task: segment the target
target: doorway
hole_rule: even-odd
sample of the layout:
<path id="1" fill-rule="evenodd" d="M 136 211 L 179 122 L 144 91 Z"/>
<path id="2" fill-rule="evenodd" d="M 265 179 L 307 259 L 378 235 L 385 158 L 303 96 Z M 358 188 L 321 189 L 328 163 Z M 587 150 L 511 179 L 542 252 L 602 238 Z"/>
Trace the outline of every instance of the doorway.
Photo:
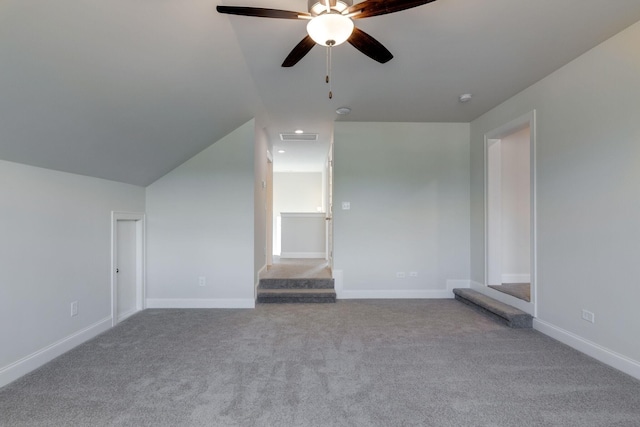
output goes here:
<path id="1" fill-rule="evenodd" d="M 536 264 L 535 189 L 535 111 L 485 135 L 485 262 L 485 293 L 493 298 L 509 304 L 535 316 L 536 298 L 535 268 Z"/>
<path id="2" fill-rule="evenodd" d="M 137 312 L 145 308 L 145 276 L 144 249 L 145 215 L 140 213 L 134 213 L 112 212 L 112 221 L 111 298 L 112 326 L 114 326 Z"/>
<path id="3" fill-rule="evenodd" d="M 272 217 L 267 219 L 267 225 L 272 224 L 271 231 L 272 239 L 267 244 L 272 262 L 268 266 L 263 278 L 269 277 L 279 270 L 296 276 L 305 275 L 315 279 L 317 271 L 323 270 L 322 275 L 330 274 L 333 241 L 332 236 L 332 136 L 328 144 L 312 144 L 308 142 L 290 140 L 273 142 L 273 155 L 268 160 L 268 173 L 272 175 L 271 190 L 267 193 L 269 210 Z"/>

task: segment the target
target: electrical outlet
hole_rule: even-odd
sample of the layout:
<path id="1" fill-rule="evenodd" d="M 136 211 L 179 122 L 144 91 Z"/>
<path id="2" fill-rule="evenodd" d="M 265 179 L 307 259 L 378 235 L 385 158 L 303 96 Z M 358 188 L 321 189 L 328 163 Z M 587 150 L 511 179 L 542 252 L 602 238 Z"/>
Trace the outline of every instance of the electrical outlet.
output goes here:
<path id="1" fill-rule="evenodd" d="M 71 311 L 70 313 L 71 317 L 74 317 L 78 315 L 78 301 L 75 301 L 71 302 Z"/>
<path id="2" fill-rule="evenodd" d="M 595 315 L 594 313 L 584 309 L 582 311 L 582 319 L 593 324 L 594 322 L 595 324 Z"/>
<path id="3" fill-rule="evenodd" d="M 206 277 L 204 276 L 199 276 L 198 279 L 198 284 L 201 288 L 202 287 L 206 286 Z"/>
<path id="4" fill-rule="evenodd" d="M 414 271 L 410 272 L 409 273 L 409 277 L 415 278 L 418 277 L 418 272 Z"/>
<path id="5" fill-rule="evenodd" d="M 396 275 L 397 278 L 404 278 L 406 277 L 405 272 L 397 272 Z"/>

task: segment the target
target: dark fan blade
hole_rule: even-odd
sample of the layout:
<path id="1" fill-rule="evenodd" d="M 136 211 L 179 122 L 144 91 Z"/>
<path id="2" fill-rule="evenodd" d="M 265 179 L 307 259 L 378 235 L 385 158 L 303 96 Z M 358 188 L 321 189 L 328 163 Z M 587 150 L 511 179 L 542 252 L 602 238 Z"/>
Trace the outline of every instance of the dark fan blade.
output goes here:
<path id="1" fill-rule="evenodd" d="M 298 63 L 316 44 L 311 37 L 307 35 L 289 54 L 282 64 L 282 67 L 291 67 Z"/>
<path id="2" fill-rule="evenodd" d="M 381 43 L 368 34 L 356 27 L 348 40 L 349 43 L 364 54 L 381 63 L 385 63 L 391 60 L 393 56 Z"/>
<path id="3" fill-rule="evenodd" d="M 437 0 L 368 0 L 352 6 L 346 9 L 343 13 L 345 15 L 355 14 L 351 17 L 354 19 L 359 19 L 392 13 L 419 6 L 435 1 Z"/>
<path id="4" fill-rule="evenodd" d="M 249 7 L 219 6 L 215 7 L 219 13 L 247 16 L 272 18 L 287 19 L 303 19 L 303 17 L 311 17 L 310 13 L 272 9 Z"/>

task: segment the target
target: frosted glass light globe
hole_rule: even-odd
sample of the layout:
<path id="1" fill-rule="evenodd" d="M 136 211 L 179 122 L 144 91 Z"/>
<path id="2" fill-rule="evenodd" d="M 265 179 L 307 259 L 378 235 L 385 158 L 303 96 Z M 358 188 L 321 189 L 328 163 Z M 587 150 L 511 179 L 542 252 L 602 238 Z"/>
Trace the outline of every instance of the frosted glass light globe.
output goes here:
<path id="1" fill-rule="evenodd" d="M 318 44 L 324 46 L 336 46 L 345 42 L 352 34 L 354 27 L 353 21 L 349 18 L 338 13 L 328 13 L 318 16 L 309 21 L 307 27 L 307 31 L 310 37 Z"/>

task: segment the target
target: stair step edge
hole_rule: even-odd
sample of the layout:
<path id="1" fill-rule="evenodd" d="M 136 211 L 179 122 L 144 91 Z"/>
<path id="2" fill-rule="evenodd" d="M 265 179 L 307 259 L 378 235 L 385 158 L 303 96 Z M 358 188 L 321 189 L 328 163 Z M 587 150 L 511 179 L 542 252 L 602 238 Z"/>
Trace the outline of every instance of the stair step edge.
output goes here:
<path id="1" fill-rule="evenodd" d="M 477 308 L 513 328 L 531 328 L 533 319 L 532 316 L 516 308 L 509 305 L 493 299 L 489 297 L 471 289 L 460 288 L 453 290 L 456 299 L 466 304 Z"/>
<path id="2" fill-rule="evenodd" d="M 266 279 L 260 279 L 258 289 L 333 289 L 335 281 L 331 278 L 323 279 L 288 278 L 280 279 L 276 278 L 270 278 Z"/>

